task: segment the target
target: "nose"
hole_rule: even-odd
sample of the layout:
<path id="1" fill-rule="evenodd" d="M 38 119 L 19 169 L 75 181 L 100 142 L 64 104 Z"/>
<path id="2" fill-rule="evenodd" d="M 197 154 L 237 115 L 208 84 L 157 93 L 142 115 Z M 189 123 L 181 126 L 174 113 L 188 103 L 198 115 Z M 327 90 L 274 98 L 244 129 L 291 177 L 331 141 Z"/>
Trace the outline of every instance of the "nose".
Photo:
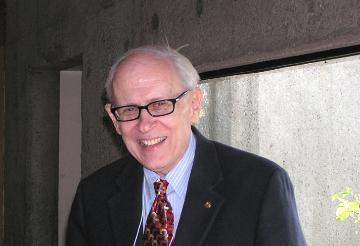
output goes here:
<path id="1" fill-rule="evenodd" d="M 155 119 L 155 118 L 150 115 L 148 111 L 144 108 L 142 110 L 141 108 L 140 116 L 138 120 L 138 127 L 140 131 L 140 132 L 145 133 L 149 131 L 152 127 L 154 123 Z"/>

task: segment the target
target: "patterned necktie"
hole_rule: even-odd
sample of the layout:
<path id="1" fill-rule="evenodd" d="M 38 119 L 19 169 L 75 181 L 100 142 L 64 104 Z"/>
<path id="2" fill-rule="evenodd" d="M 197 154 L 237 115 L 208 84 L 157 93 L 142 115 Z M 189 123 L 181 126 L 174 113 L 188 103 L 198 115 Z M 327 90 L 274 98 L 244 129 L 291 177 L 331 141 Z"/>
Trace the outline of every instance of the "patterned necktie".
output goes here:
<path id="1" fill-rule="evenodd" d="M 156 196 L 148 216 L 144 233 L 144 246 L 167 246 L 174 245 L 173 242 L 174 217 L 173 215 L 172 208 L 168 200 L 167 201 L 166 190 L 169 183 L 165 180 L 159 179 L 154 182 L 154 187 Z"/>

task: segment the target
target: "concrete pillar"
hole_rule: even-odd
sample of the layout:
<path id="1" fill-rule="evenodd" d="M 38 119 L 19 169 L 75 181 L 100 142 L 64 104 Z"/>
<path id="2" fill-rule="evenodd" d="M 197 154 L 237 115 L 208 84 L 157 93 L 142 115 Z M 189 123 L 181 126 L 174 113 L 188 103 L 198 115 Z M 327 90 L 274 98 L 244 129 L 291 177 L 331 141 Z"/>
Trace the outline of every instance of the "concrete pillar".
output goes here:
<path id="1" fill-rule="evenodd" d="M 46 246 L 57 245 L 57 224 L 58 182 L 58 160 L 59 142 L 58 138 L 59 126 L 59 73 L 55 71 L 32 70 L 28 72 L 27 87 L 29 94 L 29 102 L 28 109 L 31 109 L 31 114 L 25 119 L 19 120 L 26 120 L 30 130 L 28 140 L 29 147 L 26 152 L 27 157 L 25 167 L 25 186 L 22 194 L 23 194 L 26 200 L 25 205 L 25 239 L 22 245 L 35 246 L 41 245 Z M 18 198 L 21 193 L 17 193 Z M 12 246 L 17 244 L 8 244 Z"/>
<path id="2" fill-rule="evenodd" d="M 4 70 L 5 72 L 4 59 L 4 50 L 3 46 L 0 46 L 0 244 L 1 246 L 3 241 L 4 227 L 4 213 L 3 215 L 4 207 L 4 191 L 4 137 L 4 121 L 5 123 L 4 116 L 4 93 L 5 75 Z"/>

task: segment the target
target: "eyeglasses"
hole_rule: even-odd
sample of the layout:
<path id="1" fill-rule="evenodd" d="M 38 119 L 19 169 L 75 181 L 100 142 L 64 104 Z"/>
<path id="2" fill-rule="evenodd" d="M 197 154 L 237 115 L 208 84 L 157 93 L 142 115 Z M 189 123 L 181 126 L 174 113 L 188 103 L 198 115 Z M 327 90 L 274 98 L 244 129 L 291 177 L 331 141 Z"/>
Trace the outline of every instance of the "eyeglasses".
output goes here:
<path id="1" fill-rule="evenodd" d="M 111 112 L 115 115 L 116 120 L 122 122 L 137 120 L 140 116 L 142 109 L 146 109 L 149 114 L 153 117 L 158 117 L 168 115 L 174 112 L 175 105 L 181 98 L 187 94 L 191 90 L 187 90 L 182 93 L 177 97 L 173 99 L 169 99 L 159 100 L 152 102 L 144 106 L 131 105 L 116 107 L 111 108 Z"/>

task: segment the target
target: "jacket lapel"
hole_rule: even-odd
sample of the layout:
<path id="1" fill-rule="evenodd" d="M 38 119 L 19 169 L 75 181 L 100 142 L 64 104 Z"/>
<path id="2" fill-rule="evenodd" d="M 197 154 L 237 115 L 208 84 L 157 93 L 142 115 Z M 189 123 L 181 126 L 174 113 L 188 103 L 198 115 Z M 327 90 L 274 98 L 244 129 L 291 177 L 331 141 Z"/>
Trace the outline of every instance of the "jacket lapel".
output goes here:
<path id="1" fill-rule="evenodd" d="M 178 228 L 175 237 L 175 245 L 202 245 L 205 239 L 207 234 L 210 230 L 217 215 L 224 201 L 222 194 L 222 175 L 215 149 L 212 143 L 206 139 L 195 129 L 193 129 L 197 140 L 196 152 L 193 166 L 188 186 L 187 193 Z"/>
<path id="2" fill-rule="evenodd" d="M 113 234 L 115 239 L 116 245 L 132 245 L 137 235 L 141 217 L 142 197 L 142 191 L 143 175 L 142 166 L 131 157 L 129 162 L 121 174 L 116 181 L 120 191 L 108 201 L 108 205 L 110 212 L 110 219 L 112 224 Z M 142 228 L 140 228 L 139 237 L 142 237 Z"/>
<path id="3" fill-rule="evenodd" d="M 187 192 L 181 216 L 175 237 L 175 245 L 202 245 L 221 207 L 224 202 L 222 184 L 222 175 L 215 149 L 212 143 L 203 137 L 197 130 L 192 128 L 197 140 L 195 157 L 193 166 L 189 181 Z M 130 158 L 123 171 L 117 179 L 117 183 L 119 187 L 119 192 L 112 197 L 108 202 L 113 232 L 116 245 L 133 245 L 135 239 L 138 234 L 138 239 L 136 245 L 143 245 L 142 238 L 142 226 L 139 233 L 138 228 L 140 222 L 142 211 L 142 196 L 143 174 L 142 166 L 134 159 Z"/>

